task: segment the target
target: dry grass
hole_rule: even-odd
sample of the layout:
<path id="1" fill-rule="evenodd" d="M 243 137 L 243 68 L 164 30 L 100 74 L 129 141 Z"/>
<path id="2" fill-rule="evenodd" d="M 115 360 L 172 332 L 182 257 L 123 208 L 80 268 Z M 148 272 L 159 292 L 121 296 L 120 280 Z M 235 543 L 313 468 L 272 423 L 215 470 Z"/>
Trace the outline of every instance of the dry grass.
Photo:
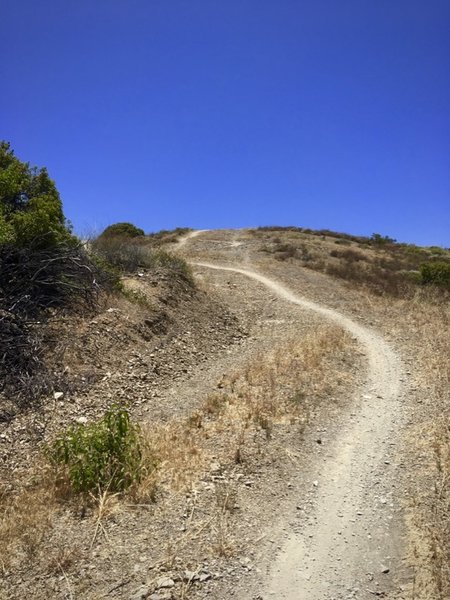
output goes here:
<path id="1" fill-rule="evenodd" d="M 450 297 L 447 290 L 419 285 L 417 275 L 420 264 L 443 260 L 448 264 L 450 251 L 435 247 L 425 248 L 402 244 L 371 245 L 368 240 L 360 240 L 351 236 L 335 237 L 325 234 L 319 242 L 316 234 L 304 230 L 271 228 L 254 234 L 261 242 L 263 251 L 281 260 L 295 261 L 299 265 L 323 272 L 347 281 L 356 292 L 348 305 L 355 309 L 357 298 L 362 300 L 357 312 L 371 317 L 392 336 L 408 340 L 404 355 L 413 358 L 412 376 L 414 393 L 420 403 L 412 409 L 415 424 L 407 442 L 405 460 L 409 462 L 412 475 L 409 488 L 410 508 L 408 522 L 411 564 L 415 574 L 412 595 L 415 600 L 447 600 L 450 596 L 450 330 Z M 300 253 L 304 247 L 308 252 L 308 261 L 301 261 Z"/>
<path id="2" fill-rule="evenodd" d="M 302 430 L 308 421 L 311 407 L 327 396 L 333 395 L 339 385 L 347 382 L 350 376 L 342 367 L 342 362 L 336 363 L 336 357 L 345 357 L 351 342 L 350 336 L 337 327 L 324 326 L 302 339 L 292 339 L 267 355 L 258 356 L 238 372 L 227 375 L 218 384 L 220 391 L 208 396 L 198 410 L 182 421 L 173 421 L 166 424 L 148 426 L 145 434 L 149 454 L 158 461 L 158 475 L 151 474 L 152 488 L 168 487 L 176 491 L 189 489 L 198 476 L 207 469 L 214 455 L 218 461 L 228 464 L 239 463 L 245 460 L 246 455 L 261 452 L 264 444 L 269 440 L 277 426 L 296 423 Z M 149 483 L 145 477 L 140 485 L 145 489 Z"/>
<path id="3" fill-rule="evenodd" d="M 444 294 L 432 288 L 418 288 L 410 297 L 397 299 L 374 296 L 367 292 L 359 295 L 360 301 L 358 308 L 359 314 L 368 314 L 391 335 L 406 343 L 405 354 L 412 362 L 410 373 L 411 393 L 417 404 L 413 404 L 411 416 L 413 423 L 406 437 L 404 461 L 409 468 L 406 474 L 409 478 L 406 483 L 408 498 L 407 532 L 409 539 L 409 560 L 414 572 L 414 583 L 411 597 L 415 600 L 447 600 L 450 596 L 450 360 L 450 306 Z"/>
<path id="4" fill-rule="evenodd" d="M 36 472 L 29 476 L 39 482 L 13 495 L 4 493 L 1 499 L 0 533 L 1 567 L 4 574 L 19 574 L 25 568 L 60 577 L 76 592 L 77 586 L 73 571 L 81 555 L 87 561 L 92 550 L 103 544 L 111 545 L 109 521 L 120 519 L 121 512 L 141 507 L 162 506 L 175 494 L 188 494 L 194 498 L 184 533 L 172 537 L 166 548 L 161 544 L 161 563 L 169 567 L 180 555 L 187 561 L 193 547 L 200 544 L 205 555 L 226 557 L 235 552 L 239 544 L 234 538 L 233 521 L 238 500 L 238 478 L 211 476 L 212 463 L 219 472 L 235 473 L 260 460 L 263 454 L 270 451 L 270 445 L 279 428 L 297 426 L 301 432 L 308 421 L 312 407 L 330 395 L 335 396 L 339 386 L 348 383 L 351 377 L 343 369 L 342 359 L 350 365 L 353 354 L 351 338 L 337 327 L 325 326 L 305 338 L 290 340 L 267 355 L 259 356 L 236 372 L 225 376 L 218 384 L 218 391 L 208 396 L 190 416 L 164 423 L 148 424 L 142 427 L 143 461 L 150 466 L 139 483 L 123 494 L 111 494 L 107 491 L 77 500 L 66 488 L 59 486 L 51 473 Z M 195 487 L 207 475 L 213 488 L 209 506 L 196 510 Z M 182 592 L 186 597 L 193 582 L 184 582 Z"/>
<path id="5" fill-rule="evenodd" d="M 413 498 L 416 489 L 421 490 L 420 498 L 415 498 L 410 519 L 412 556 L 415 569 L 415 598 L 439 600 L 450 598 L 450 399 L 449 395 L 450 385 L 450 307 L 444 302 L 440 303 L 435 300 L 430 304 L 422 300 L 410 305 L 407 315 L 413 327 L 420 331 L 421 339 L 418 351 L 418 371 L 421 377 L 415 382 L 420 389 L 426 389 L 424 415 L 419 414 L 420 422 L 414 431 L 411 442 L 412 455 L 422 457 L 422 467 L 417 473 L 417 478 L 411 491 Z"/>
<path id="6" fill-rule="evenodd" d="M 299 228 L 284 228 L 268 227 L 253 231 L 253 236 L 261 240 L 261 251 L 269 254 L 279 261 L 298 261 L 302 266 L 328 274 L 343 280 L 359 288 L 363 287 L 379 295 L 387 295 L 398 298 L 413 297 L 418 284 L 421 280 L 420 272 L 422 264 L 433 264 L 437 261 L 450 265 L 450 251 L 439 247 L 424 248 L 409 244 L 397 244 L 380 237 L 379 243 L 373 239 L 325 231 L 315 231 Z"/>
<path id="7" fill-rule="evenodd" d="M 0 566 L 4 575 L 17 566 L 23 565 L 39 556 L 41 547 L 49 530 L 56 511 L 55 490 L 50 486 L 39 485 L 25 490 L 20 493 L 14 495 L 3 492 L 0 503 L 0 546 L 2 550 L 0 557 Z"/>

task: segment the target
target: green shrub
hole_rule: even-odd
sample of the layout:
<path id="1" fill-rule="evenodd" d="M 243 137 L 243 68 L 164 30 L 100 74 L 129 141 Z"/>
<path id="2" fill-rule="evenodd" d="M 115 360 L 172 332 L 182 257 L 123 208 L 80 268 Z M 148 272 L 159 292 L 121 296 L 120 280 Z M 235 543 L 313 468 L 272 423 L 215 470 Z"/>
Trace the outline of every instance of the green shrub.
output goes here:
<path id="1" fill-rule="evenodd" d="M 443 247 L 437 246 L 430 246 L 428 249 L 430 253 L 435 255 L 444 256 L 448 254 L 448 250 L 447 252 Z"/>
<path id="2" fill-rule="evenodd" d="M 51 462 L 56 465 L 63 465 L 74 492 L 85 492 L 103 490 L 107 489 L 114 492 L 123 491 L 133 483 L 140 480 L 142 469 L 142 457 L 139 431 L 136 425 L 132 424 L 127 410 L 118 406 L 113 406 L 104 416 L 101 420 L 88 425 L 79 425 L 71 428 L 50 446 L 48 452 Z"/>
<path id="3" fill-rule="evenodd" d="M 117 236 L 126 238 L 130 238 L 143 237 L 145 234 L 143 230 L 128 222 L 122 222 L 120 223 L 112 224 L 105 229 L 99 237 L 112 237 Z"/>
<path id="4" fill-rule="evenodd" d="M 450 263 L 442 262 L 429 262 L 421 265 L 420 268 L 421 280 L 423 284 L 432 284 L 448 288 L 450 289 Z"/>

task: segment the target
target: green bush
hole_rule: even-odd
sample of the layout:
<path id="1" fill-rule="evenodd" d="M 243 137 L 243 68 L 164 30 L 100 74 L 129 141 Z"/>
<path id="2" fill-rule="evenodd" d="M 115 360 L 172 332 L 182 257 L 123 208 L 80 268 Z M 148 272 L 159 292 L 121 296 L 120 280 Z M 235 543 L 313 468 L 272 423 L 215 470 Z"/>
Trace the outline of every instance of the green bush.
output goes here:
<path id="1" fill-rule="evenodd" d="M 80 425 L 70 428 L 63 437 L 56 440 L 49 448 L 48 452 L 51 462 L 56 465 L 63 465 L 74 492 L 84 492 L 106 490 L 117 492 L 125 490 L 133 483 L 140 480 L 142 469 L 142 457 L 139 431 L 136 425 L 132 424 L 127 410 L 118 406 L 113 406 L 102 419 L 89 425 Z"/>
<path id="2" fill-rule="evenodd" d="M 145 235 L 144 231 L 131 223 L 127 222 L 122 222 L 120 223 L 112 224 L 105 229 L 99 237 L 115 237 L 115 236 L 127 238 L 132 238 L 141 237 Z"/>
<path id="3" fill-rule="evenodd" d="M 442 262 L 429 262 L 421 265 L 420 268 L 421 280 L 423 284 L 432 284 L 448 288 L 450 289 L 450 263 Z"/>

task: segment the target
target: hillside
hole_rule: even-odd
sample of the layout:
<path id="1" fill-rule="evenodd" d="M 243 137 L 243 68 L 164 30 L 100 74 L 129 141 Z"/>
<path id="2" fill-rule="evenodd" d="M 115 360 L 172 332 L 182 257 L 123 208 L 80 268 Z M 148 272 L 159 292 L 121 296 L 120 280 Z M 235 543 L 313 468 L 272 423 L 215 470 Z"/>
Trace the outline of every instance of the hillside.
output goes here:
<path id="1" fill-rule="evenodd" d="M 47 323 L 47 363 L 70 380 L 63 393 L 57 388 L 32 409 L 16 411 L 13 398 L 2 395 L 0 424 L 2 520 L 0 530 L 2 576 L 0 593 L 3 598 L 115 598 L 165 600 L 187 598 L 298 598 L 368 598 L 445 599 L 450 591 L 449 563 L 450 440 L 448 435 L 449 317 L 446 275 L 450 253 L 442 249 L 401 245 L 380 236 L 371 239 L 291 228 L 270 227 L 253 230 L 186 232 L 163 236 L 170 254 L 183 257 L 192 265 L 193 285 L 161 268 L 140 268 L 122 275 L 123 294 L 109 296 L 95 314 L 61 315 Z M 116 492 L 105 487 L 78 495 L 68 485 L 67 474 L 50 463 L 46 447 L 71 426 L 94 424 L 113 403 L 127 406 L 132 422 L 138 424 L 144 470 L 127 492 Z"/>

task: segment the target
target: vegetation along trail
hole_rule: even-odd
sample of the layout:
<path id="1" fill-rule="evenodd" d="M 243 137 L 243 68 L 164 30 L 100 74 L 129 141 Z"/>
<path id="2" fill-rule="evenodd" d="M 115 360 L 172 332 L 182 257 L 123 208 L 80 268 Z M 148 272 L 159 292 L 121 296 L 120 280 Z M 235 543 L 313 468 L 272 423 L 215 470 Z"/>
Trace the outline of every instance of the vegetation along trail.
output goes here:
<path id="1" fill-rule="evenodd" d="M 386 595 L 384 590 L 393 588 L 392 576 L 400 573 L 400 555 L 402 548 L 400 519 L 396 518 L 400 509 L 393 498 L 396 476 L 390 453 L 395 445 L 395 435 L 403 419 L 401 390 L 402 368 L 401 360 L 379 334 L 336 311 L 297 295 L 281 284 L 253 270 L 195 261 L 196 266 L 241 274 L 257 281 L 283 300 L 300 306 L 308 311 L 313 311 L 342 327 L 356 338 L 367 357 L 368 374 L 355 411 L 351 413 L 346 424 L 337 431 L 322 464 L 317 466 L 317 479 L 313 481 L 314 510 L 308 523 L 299 531 L 292 531 L 283 543 L 271 568 L 264 591 L 277 598 L 307 600 L 356 598 L 363 599 Z"/>

